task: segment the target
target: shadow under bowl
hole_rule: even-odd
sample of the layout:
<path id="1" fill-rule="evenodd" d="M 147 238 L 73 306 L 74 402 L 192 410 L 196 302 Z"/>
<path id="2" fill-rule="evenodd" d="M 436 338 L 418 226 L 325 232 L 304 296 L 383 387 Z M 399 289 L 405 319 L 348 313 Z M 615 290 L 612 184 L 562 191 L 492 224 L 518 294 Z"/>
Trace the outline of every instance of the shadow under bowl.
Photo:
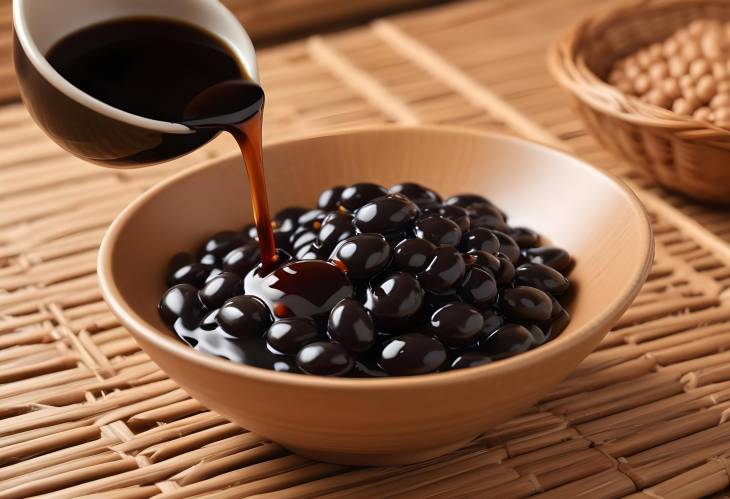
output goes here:
<path id="1" fill-rule="evenodd" d="M 251 220 L 250 196 L 241 159 L 232 155 L 185 171 L 147 191 L 118 216 L 102 242 L 98 269 L 103 295 L 113 311 L 152 359 L 191 396 L 225 417 L 304 456 L 330 462 L 363 465 L 392 465 L 421 461 L 449 452 L 530 407 L 566 377 L 593 349 L 638 294 L 653 261 L 653 241 L 647 216 L 635 195 L 621 183 L 574 157 L 533 143 L 492 134 L 442 127 L 382 127 L 338 132 L 266 145 L 264 155 L 272 211 L 288 206 L 314 206 L 318 193 L 331 186 L 366 181 L 387 185 L 413 180 L 448 195 L 469 191 L 485 195 L 508 213 L 512 224 L 529 226 L 571 252 L 577 262 L 570 278 L 580 288 L 569 308 L 573 319 L 561 336 L 535 350 L 487 365 L 443 373 L 382 379 L 344 379 L 281 373 L 234 363 L 191 349 L 173 336 L 158 317 L 157 304 L 165 289 L 164 276 L 169 257 L 180 250 L 193 250 L 213 232 L 240 227 Z"/>

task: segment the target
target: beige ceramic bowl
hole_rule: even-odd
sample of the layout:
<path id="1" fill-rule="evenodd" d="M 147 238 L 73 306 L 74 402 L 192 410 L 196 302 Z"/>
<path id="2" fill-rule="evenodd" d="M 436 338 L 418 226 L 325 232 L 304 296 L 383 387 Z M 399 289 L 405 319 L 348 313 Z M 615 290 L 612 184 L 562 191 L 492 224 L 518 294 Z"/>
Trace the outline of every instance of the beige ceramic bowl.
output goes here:
<path id="1" fill-rule="evenodd" d="M 229 419 L 300 454 L 320 460 L 352 464 L 385 465 L 421 461 L 456 449 L 495 425 L 523 411 L 554 387 L 591 351 L 635 297 L 647 275 L 653 256 L 653 243 L 648 219 L 637 198 L 622 184 L 577 159 L 551 149 L 512 138 L 449 128 L 383 128 L 335 133 L 268 145 L 264 151 L 272 210 L 291 205 L 314 206 L 318 193 L 331 185 L 370 181 L 388 185 L 411 179 L 436 189 L 444 195 L 470 191 L 486 195 L 509 213 L 511 221 L 538 229 L 556 244 L 569 249 L 577 263 L 571 277 L 580 290 L 570 308 L 573 318 L 567 330 L 553 341 L 530 352 L 487 365 L 445 373 L 385 379 L 338 379 L 281 373 L 233 363 L 191 349 L 173 337 L 159 319 L 156 306 L 165 288 L 163 277 L 169 256 L 182 249 L 195 250 L 207 235 L 220 230 L 240 227 L 251 220 L 249 195 L 240 158 L 232 156 L 190 169 L 146 192 L 116 219 L 102 242 L 98 272 L 105 300 L 151 358 L 192 396 Z"/>

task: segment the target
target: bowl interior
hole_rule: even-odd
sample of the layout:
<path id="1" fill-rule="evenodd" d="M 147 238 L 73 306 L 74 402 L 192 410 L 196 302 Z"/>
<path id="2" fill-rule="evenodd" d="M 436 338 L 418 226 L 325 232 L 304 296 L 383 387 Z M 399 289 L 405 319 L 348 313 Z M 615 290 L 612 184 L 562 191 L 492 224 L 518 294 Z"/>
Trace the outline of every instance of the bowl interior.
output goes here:
<path id="1" fill-rule="evenodd" d="M 415 181 L 435 189 L 444 196 L 468 191 L 485 195 L 507 212 L 511 224 L 524 225 L 538 230 L 546 239 L 571 251 L 577 263 L 570 277 L 579 290 L 570 307 L 573 318 L 568 328 L 558 339 L 537 350 L 548 349 L 578 334 L 588 334 L 627 306 L 645 277 L 651 262 L 652 244 L 647 218 L 639 202 L 629 190 L 601 172 L 568 155 L 535 144 L 494 135 L 444 128 L 395 128 L 391 127 L 339 133 L 273 144 L 265 147 L 265 165 L 272 210 L 294 205 L 313 207 L 320 191 L 334 185 L 370 181 L 388 186 L 398 182 Z M 250 197 L 240 157 L 232 156 L 192 169 L 152 189 L 127 209 L 116 221 L 102 247 L 100 276 L 116 312 L 126 314 L 145 329 L 144 334 L 171 336 L 159 318 L 156 306 L 165 288 L 163 276 L 170 256 L 182 250 L 196 251 L 205 238 L 218 230 L 239 229 L 251 221 Z"/>

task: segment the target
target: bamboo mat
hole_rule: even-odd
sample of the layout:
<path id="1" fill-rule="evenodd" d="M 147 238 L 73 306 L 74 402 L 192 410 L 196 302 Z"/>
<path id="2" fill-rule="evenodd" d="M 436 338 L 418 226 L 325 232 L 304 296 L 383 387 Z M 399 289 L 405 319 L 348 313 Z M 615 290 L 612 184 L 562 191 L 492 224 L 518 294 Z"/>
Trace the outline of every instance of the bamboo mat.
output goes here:
<path id="1" fill-rule="evenodd" d="M 706 208 L 663 192 L 629 166 L 613 162 L 585 133 L 545 70 L 544 53 L 547 43 L 574 19 L 601 3 L 572 0 L 466 2 L 380 21 L 364 28 L 269 49 L 260 53 L 261 72 L 267 92 L 266 139 L 315 130 L 378 123 L 436 123 L 505 131 L 566 148 L 630 181 L 651 212 L 657 243 L 656 263 L 638 299 L 601 344 L 562 385 L 527 413 L 490 431 L 469 446 L 444 458 L 406 467 L 359 469 L 316 463 L 294 456 L 206 410 L 159 371 L 108 311 L 100 296 L 94 271 L 98 241 L 112 218 L 128 201 L 157 180 L 189 164 L 230 151 L 234 143 L 223 138 L 175 164 L 143 170 L 118 172 L 87 166 L 63 153 L 37 130 L 19 105 L 0 111 L 0 498 L 29 496 L 122 498 L 153 497 L 431 497 L 618 497 L 651 498 L 730 497 L 730 307 L 727 290 L 730 285 L 730 221 L 725 210 Z"/>

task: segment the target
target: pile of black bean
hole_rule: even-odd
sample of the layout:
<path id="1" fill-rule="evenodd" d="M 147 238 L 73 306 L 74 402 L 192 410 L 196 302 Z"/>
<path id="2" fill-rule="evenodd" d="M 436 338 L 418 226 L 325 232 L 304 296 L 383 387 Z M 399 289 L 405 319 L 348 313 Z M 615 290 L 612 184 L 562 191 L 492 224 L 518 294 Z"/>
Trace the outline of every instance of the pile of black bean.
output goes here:
<path id="1" fill-rule="evenodd" d="M 519 354 L 549 341 L 563 331 L 571 318 L 563 305 L 572 291 L 567 276 L 574 262 L 567 251 L 553 246 L 540 246 L 540 235 L 529 228 L 509 226 L 506 214 L 480 194 L 461 194 L 443 200 L 436 192 L 414 183 L 401 183 L 389 189 L 369 182 L 345 187 L 334 187 L 320 194 L 317 209 L 286 208 L 272 218 L 279 257 L 276 269 L 261 269 L 255 227 L 217 233 L 202 245 L 198 255 L 183 253 L 173 256 L 167 278 L 168 289 L 159 304 L 160 315 L 176 334 L 194 348 L 238 362 L 279 371 L 331 376 L 374 377 L 422 374 L 476 366 Z"/>

